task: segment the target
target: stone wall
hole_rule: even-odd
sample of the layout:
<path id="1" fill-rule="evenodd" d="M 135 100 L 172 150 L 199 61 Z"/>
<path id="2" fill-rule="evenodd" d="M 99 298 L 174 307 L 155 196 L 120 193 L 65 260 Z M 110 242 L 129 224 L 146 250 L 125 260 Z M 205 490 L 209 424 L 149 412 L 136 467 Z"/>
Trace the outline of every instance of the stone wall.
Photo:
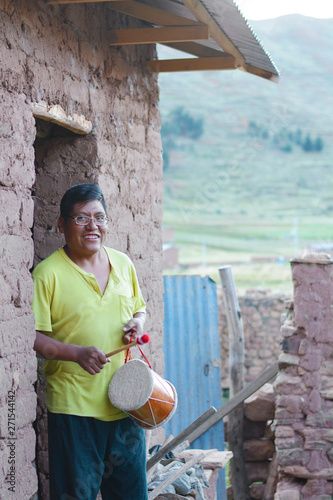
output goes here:
<path id="1" fill-rule="evenodd" d="M 281 339 L 280 335 L 281 317 L 286 308 L 286 302 L 290 299 L 283 294 L 279 294 L 268 291 L 263 291 L 251 289 L 246 292 L 246 295 L 238 297 L 239 304 L 242 317 L 245 346 L 245 381 L 248 382 L 254 379 L 268 366 L 277 361 L 281 349 L 280 344 Z M 221 287 L 218 287 L 219 313 L 221 355 L 222 388 L 229 388 L 229 342 L 227 325 Z"/>
<path id="2" fill-rule="evenodd" d="M 333 315 L 332 311 L 333 295 L 333 285 L 332 281 L 333 261 L 325 260 L 325 256 L 317 256 L 292 261 L 292 270 L 294 289 L 294 307 L 290 306 L 281 330 L 283 338 L 282 348 L 283 352 L 279 357 L 279 374 L 275 382 L 276 397 L 276 446 L 279 475 L 275 500 L 331 500 L 333 496 L 333 335 Z"/>
<path id="3" fill-rule="evenodd" d="M 51 6 L 41 0 L 10 2 L 0 0 L 0 17 L 3 28 L 0 33 L 0 50 L 2 65 L 0 71 L 1 139 L 0 194 L 2 241 L 0 277 L 1 336 L 0 371 L 3 382 L 1 390 L 1 441 L 1 478 L 8 473 L 8 432 L 7 428 L 8 392 L 16 384 L 17 446 L 16 465 L 20 472 L 16 479 L 16 498 L 31 499 L 37 491 L 37 477 L 33 464 L 35 453 L 35 436 L 32 425 L 35 418 L 36 398 L 33 385 L 36 379 L 36 359 L 32 348 L 34 340 L 34 322 L 30 305 L 33 289 L 30 273 L 35 252 L 35 262 L 40 261 L 64 243 L 57 231 L 58 209 L 60 198 L 67 188 L 79 182 L 98 182 L 103 189 L 111 219 L 111 228 L 107 244 L 127 253 L 134 261 L 148 308 L 147 331 L 153 340 L 146 349 L 155 370 L 163 373 L 163 286 L 161 268 L 162 234 L 162 168 L 157 76 L 148 73 L 145 61 L 156 57 L 154 45 L 109 48 L 107 41 L 108 28 L 139 26 L 128 18 L 111 12 L 104 4 L 89 5 Z M 35 141 L 35 122 L 29 104 L 40 101 L 61 105 L 67 114 L 82 114 L 93 123 L 93 132 L 87 136 L 78 136 L 57 126 L 46 126 L 38 120 L 38 136 Z M 45 434 L 45 410 L 40 392 L 38 431 L 39 469 L 45 476 L 41 476 L 40 498 L 47 499 L 47 486 L 42 477 L 47 477 Z M 0 498 L 9 498 L 6 484 L 0 492 Z M 33 223 L 33 199 L 35 203 L 33 240 L 30 235 Z"/>

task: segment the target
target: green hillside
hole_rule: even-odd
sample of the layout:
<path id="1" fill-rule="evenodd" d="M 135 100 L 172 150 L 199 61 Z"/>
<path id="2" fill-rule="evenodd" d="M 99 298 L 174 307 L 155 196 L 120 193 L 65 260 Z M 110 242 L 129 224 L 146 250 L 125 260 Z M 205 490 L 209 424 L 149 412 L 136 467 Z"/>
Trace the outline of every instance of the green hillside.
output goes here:
<path id="1" fill-rule="evenodd" d="M 180 253 L 180 268 L 174 272 L 198 273 L 207 272 L 217 279 L 217 266 L 232 263 L 237 283 L 240 289 L 255 286 L 291 291 L 289 264 L 275 263 L 270 261 L 286 261 L 314 243 L 333 241 L 333 79 L 333 19 L 320 20 L 292 14 L 272 20 L 250 22 L 252 27 L 270 53 L 281 74 L 280 84 L 276 84 L 239 71 L 180 73 L 159 75 L 162 125 L 173 125 L 172 113 L 179 108 L 195 120 L 202 120 L 203 134 L 195 140 L 185 136 L 173 137 L 170 149 L 163 133 L 163 142 L 170 155 L 164 171 L 164 224 L 175 228 L 175 243 Z M 159 58 L 175 57 L 170 49 L 163 47 L 159 50 Z"/>

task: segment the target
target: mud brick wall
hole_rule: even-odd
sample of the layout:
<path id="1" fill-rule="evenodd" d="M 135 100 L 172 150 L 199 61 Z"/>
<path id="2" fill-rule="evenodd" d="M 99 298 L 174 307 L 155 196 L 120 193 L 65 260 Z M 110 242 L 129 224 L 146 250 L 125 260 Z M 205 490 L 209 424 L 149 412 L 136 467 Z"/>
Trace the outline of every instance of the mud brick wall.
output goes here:
<path id="1" fill-rule="evenodd" d="M 268 291 L 264 291 L 249 289 L 244 296 L 238 296 L 243 325 L 245 346 L 245 381 L 248 382 L 254 379 L 268 366 L 276 362 L 281 351 L 280 343 L 281 339 L 280 329 L 281 325 L 281 315 L 286 311 L 286 304 L 290 298 L 283 294 L 278 294 Z M 221 355 L 222 388 L 229 388 L 229 344 L 227 324 L 222 296 L 221 287 L 218 287 L 220 337 Z"/>
<path id="2" fill-rule="evenodd" d="M 30 498 L 37 489 L 37 475 L 34 466 L 36 437 L 32 425 L 36 415 L 36 395 L 33 385 L 36 379 L 36 357 L 32 349 L 35 337 L 34 328 L 34 319 L 30 306 L 33 293 L 33 287 L 29 271 L 33 262 L 34 251 L 30 228 L 33 222 L 33 202 L 31 198 L 31 190 L 34 180 L 34 156 L 32 146 L 35 137 L 34 120 L 23 95 L 15 95 L 0 87 L 0 106 L 1 112 L 0 135 L 0 225 L 1 229 L 0 242 L 0 423 L 0 499 Z"/>
<path id="3" fill-rule="evenodd" d="M 332 280 L 333 262 L 320 255 L 292 261 L 292 272 L 294 287 L 294 307 L 290 307 L 281 330 L 283 338 L 282 351 L 279 357 L 279 374 L 275 382 L 276 397 L 276 445 L 279 476 L 275 500 L 331 500 L 333 496 L 333 316 L 332 312 L 333 296 L 333 284 Z"/>
<path id="4" fill-rule="evenodd" d="M 98 182 L 105 195 L 111 220 L 111 227 L 107 244 L 128 254 L 134 261 L 148 308 L 147 331 L 153 339 L 146 351 L 156 371 L 163 372 L 163 287 L 161 267 L 162 233 L 162 168 L 157 76 L 148 72 L 145 61 L 156 57 L 155 47 L 151 45 L 110 48 L 107 42 L 107 30 L 113 28 L 139 27 L 139 22 L 112 12 L 103 3 L 52 7 L 41 0 L 11 2 L 0 0 L 0 91 L 1 121 L 0 130 L 1 152 L 0 165 L 1 249 L 0 274 L 1 342 L 0 365 L 1 380 L 0 399 L 1 450 L 0 469 L 1 480 L 8 473 L 7 394 L 12 386 L 16 387 L 17 441 L 17 469 L 15 498 L 30 499 L 37 493 L 37 475 L 33 463 L 35 459 L 35 435 L 33 427 L 36 411 L 36 396 L 33 385 L 36 380 L 36 358 L 32 348 L 35 336 L 33 315 L 29 305 L 32 298 L 33 286 L 29 271 L 31 267 L 64 243 L 57 231 L 58 206 L 62 195 L 69 186 L 81 182 Z M 38 122 L 37 133 L 30 105 L 43 100 L 48 105 L 58 104 L 69 114 L 82 114 L 93 123 L 93 132 L 87 136 L 78 136 L 59 127 Z M 39 392 L 37 431 L 38 439 L 38 467 L 40 474 L 39 497 L 47 500 L 47 453 L 45 427 L 46 423 L 42 392 Z M 0 498 L 9 498 L 7 486 L 1 481 Z"/>

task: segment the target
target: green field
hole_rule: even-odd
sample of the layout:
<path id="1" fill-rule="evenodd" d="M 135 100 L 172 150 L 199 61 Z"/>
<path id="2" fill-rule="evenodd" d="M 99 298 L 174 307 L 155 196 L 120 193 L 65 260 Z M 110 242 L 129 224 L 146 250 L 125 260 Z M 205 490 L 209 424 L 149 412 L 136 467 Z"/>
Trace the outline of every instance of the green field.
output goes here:
<path id="1" fill-rule="evenodd" d="M 176 213 L 168 211 L 165 215 L 165 223 L 173 227 L 175 232 L 175 243 L 179 253 L 179 268 L 165 272 L 175 274 L 207 274 L 218 282 L 218 267 L 226 265 L 232 265 L 234 275 L 237 288 L 242 293 L 253 287 L 291 293 L 292 289 L 290 266 L 290 260 L 295 256 L 304 254 L 314 242 L 327 242 L 333 235 L 332 221 L 330 218 L 302 217 L 298 218 L 298 227 L 293 225 L 293 219 L 284 222 L 279 220 L 264 221 L 237 217 L 231 217 L 227 223 L 222 222 L 209 225 L 203 224 L 183 224 Z"/>

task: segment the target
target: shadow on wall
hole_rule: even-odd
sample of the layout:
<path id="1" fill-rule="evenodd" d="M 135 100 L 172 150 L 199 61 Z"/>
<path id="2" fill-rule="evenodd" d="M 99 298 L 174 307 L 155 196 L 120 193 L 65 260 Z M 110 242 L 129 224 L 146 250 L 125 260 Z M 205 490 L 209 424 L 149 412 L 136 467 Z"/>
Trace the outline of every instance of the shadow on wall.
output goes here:
<path id="1" fill-rule="evenodd" d="M 33 236 L 35 251 L 34 266 L 64 244 L 63 236 L 58 232 L 57 225 L 60 200 L 67 189 L 73 185 L 86 182 L 97 182 L 99 164 L 97 156 L 96 138 L 92 135 L 82 136 L 69 131 L 57 125 L 42 120 L 36 119 L 35 161 L 36 179 L 32 194 L 35 203 L 34 216 Z M 37 417 L 34 425 L 37 436 L 37 445 L 36 452 L 39 487 L 39 497 L 45 500 L 49 499 L 48 474 L 47 414 L 45 399 L 45 391 L 46 383 L 44 378 L 42 361 L 39 360 L 38 377 L 36 385 L 37 399 Z"/>
<path id="2" fill-rule="evenodd" d="M 32 194 L 35 203 L 33 237 L 35 244 L 35 265 L 63 244 L 62 236 L 57 232 L 57 223 L 59 215 L 59 206 L 61 198 L 67 189 L 76 184 L 87 182 L 97 182 L 98 174 L 98 163 L 96 138 L 92 135 L 81 136 L 52 123 L 36 119 L 37 134 L 35 144 L 35 159 L 36 179 Z"/>

